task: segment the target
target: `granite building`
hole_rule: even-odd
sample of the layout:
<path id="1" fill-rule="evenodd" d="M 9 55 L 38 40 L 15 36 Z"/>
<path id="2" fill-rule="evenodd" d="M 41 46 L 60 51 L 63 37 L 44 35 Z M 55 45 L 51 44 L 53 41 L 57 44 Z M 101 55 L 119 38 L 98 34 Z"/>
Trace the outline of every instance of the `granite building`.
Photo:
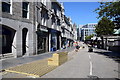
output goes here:
<path id="1" fill-rule="evenodd" d="M 33 3 L 31 2 L 26 2 L 28 1 L 22 2 L 12 2 L 12 0 L 3 0 L 1 3 L 2 11 L 0 12 L 2 12 L 0 16 L 1 17 L 1 21 L 0 24 L 2 28 L 2 54 L 5 54 L 10 55 L 16 57 L 28 55 L 33 55 L 35 53 L 34 36 L 34 18 L 33 11 L 34 13 Z"/>
<path id="2" fill-rule="evenodd" d="M 2 39 L 2 52 L 0 55 L 2 58 L 9 57 L 21 57 L 39 54 L 47 52 L 54 51 L 62 49 L 63 45 L 68 47 L 72 46 L 73 41 L 77 40 L 76 39 L 76 25 L 74 25 L 72 24 L 72 20 L 64 14 L 64 8 L 63 3 L 60 3 L 55 0 L 42 0 L 39 2 L 31 2 L 28 0 L 23 0 L 16 2 L 11 1 L 13 0 L 4 0 L 0 3 L 1 9 L 2 7 L 0 15 L 1 20 L 0 23 L 0 27 L 2 30 L 1 29 L 0 39 Z M 68 42 L 67 43 L 67 44 L 64 43 Z M 70 46 L 67 46 L 68 45 Z"/>

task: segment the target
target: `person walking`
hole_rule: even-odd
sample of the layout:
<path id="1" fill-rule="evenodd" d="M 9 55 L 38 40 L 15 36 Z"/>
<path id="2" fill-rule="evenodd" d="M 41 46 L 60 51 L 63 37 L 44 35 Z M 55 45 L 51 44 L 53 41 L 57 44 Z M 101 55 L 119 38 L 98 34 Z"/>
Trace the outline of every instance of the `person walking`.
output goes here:
<path id="1" fill-rule="evenodd" d="M 76 50 L 75 50 L 77 53 L 80 47 L 77 42 L 76 44 Z"/>

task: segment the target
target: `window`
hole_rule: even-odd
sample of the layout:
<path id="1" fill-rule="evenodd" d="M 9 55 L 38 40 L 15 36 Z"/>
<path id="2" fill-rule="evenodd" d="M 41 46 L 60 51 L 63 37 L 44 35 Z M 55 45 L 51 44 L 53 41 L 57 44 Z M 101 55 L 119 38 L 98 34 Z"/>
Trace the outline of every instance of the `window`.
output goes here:
<path id="1" fill-rule="evenodd" d="M 57 25 L 60 26 L 60 20 L 58 18 L 57 23 Z"/>
<path id="2" fill-rule="evenodd" d="M 44 10 L 42 10 L 41 15 L 41 17 L 42 25 L 46 26 L 47 25 L 48 13 Z"/>
<path id="3" fill-rule="evenodd" d="M 43 0 L 41 1 L 45 6 L 46 4 L 47 0 Z"/>
<path id="4" fill-rule="evenodd" d="M 27 2 L 23 2 L 22 5 L 22 17 L 25 18 L 29 18 L 29 3 Z"/>
<path id="5" fill-rule="evenodd" d="M 12 0 L 3 0 L 2 5 L 2 12 L 12 13 Z"/>
<path id="6" fill-rule="evenodd" d="M 52 16 L 52 26 L 55 22 L 55 16 Z"/>

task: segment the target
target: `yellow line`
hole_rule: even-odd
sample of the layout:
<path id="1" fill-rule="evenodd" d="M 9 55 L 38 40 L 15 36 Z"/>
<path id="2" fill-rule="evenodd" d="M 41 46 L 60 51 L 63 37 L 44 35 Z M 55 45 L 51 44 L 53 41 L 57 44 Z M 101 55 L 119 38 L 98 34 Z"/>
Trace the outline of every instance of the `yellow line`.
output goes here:
<path id="1" fill-rule="evenodd" d="M 30 76 L 37 77 L 37 78 L 41 76 L 38 75 L 30 74 L 22 72 L 14 71 L 5 69 L 5 71 L 10 72 L 16 73 L 23 74 Z"/>

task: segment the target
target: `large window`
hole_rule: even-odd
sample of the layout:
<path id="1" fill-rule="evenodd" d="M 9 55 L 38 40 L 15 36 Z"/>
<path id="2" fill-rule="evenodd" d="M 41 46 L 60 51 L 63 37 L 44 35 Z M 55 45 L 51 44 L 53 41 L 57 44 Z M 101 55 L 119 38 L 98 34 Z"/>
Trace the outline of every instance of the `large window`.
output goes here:
<path id="1" fill-rule="evenodd" d="M 2 39 L 2 54 L 8 53 L 12 53 L 12 45 L 15 34 L 15 30 L 12 29 L 6 26 L 3 26 L 2 24 L 2 37 L 1 35 Z"/>
<path id="2" fill-rule="evenodd" d="M 2 12 L 12 13 L 12 0 L 3 0 L 2 3 Z"/>
<path id="3" fill-rule="evenodd" d="M 6 35 L 2 35 L 2 46 L 5 47 L 6 45 Z"/>
<path id="4" fill-rule="evenodd" d="M 29 3 L 27 2 L 23 2 L 22 5 L 22 16 L 23 18 L 27 18 L 28 20 L 29 16 Z"/>

